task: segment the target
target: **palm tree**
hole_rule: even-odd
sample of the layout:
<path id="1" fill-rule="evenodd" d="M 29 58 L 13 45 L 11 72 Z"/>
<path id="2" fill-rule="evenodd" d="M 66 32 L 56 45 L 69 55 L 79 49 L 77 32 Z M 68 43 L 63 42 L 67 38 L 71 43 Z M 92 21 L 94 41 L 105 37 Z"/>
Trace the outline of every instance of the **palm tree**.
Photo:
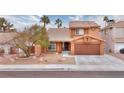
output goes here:
<path id="1" fill-rule="evenodd" d="M 48 25 L 50 22 L 50 20 L 48 16 L 43 15 L 40 19 L 42 19 L 39 21 L 43 23 L 43 27 L 45 28 L 47 23 Z"/>
<path id="2" fill-rule="evenodd" d="M 108 22 L 109 18 L 108 20 L 108 16 L 104 16 L 103 21 L 104 21 Z"/>
<path id="3" fill-rule="evenodd" d="M 115 23 L 115 20 L 114 19 L 108 20 L 110 19 L 106 16 L 104 16 L 103 21 L 105 21 L 105 26 L 108 25 L 112 25 L 110 24 Z"/>
<path id="4" fill-rule="evenodd" d="M 104 16 L 103 21 L 105 21 L 105 27 L 109 21 L 109 20 L 108 16 Z"/>
<path id="5" fill-rule="evenodd" d="M 55 26 L 56 24 L 59 29 L 62 25 L 62 20 L 58 19 L 55 20 Z"/>

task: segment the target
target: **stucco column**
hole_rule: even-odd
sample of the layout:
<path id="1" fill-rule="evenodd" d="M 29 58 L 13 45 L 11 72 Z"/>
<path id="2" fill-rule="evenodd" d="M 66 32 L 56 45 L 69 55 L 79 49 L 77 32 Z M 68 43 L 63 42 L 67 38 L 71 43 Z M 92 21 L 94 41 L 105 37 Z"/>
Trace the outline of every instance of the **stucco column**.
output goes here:
<path id="1" fill-rule="evenodd" d="M 74 42 L 71 42 L 71 54 L 74 55 Z"/>
<path id="2" fill-rule="evenodd" d="M 64 46 L 65 46 L 63 41 L 62 46 L 62 51 L 64 51 Z"/>
<path id="3" fill-rule="evenodd" d="M 37 45 L 35 45 L 35 56 L 37 56 Z"/>
<path id="4" fill-rule="evenodd" d="M 100 44 L 100 55 L 104 55 L 104 43 L 102 41 Z"/>
<path id="5" fill-rule="evenodd" d="M 41 46 L 39 45 L 35 45 L 35 56 L 40 56 L 41 52 Z"/>

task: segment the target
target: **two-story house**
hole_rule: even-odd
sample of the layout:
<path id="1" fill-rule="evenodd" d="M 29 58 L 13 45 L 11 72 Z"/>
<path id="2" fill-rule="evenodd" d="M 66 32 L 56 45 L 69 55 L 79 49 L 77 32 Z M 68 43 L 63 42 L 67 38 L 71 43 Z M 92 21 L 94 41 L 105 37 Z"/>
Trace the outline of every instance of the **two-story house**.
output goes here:
<path id="1" fill-rule="evenodd" d="M 108 53 L 110 52 L 115 53 L 119 53 L 120 51 L 120 49 L 124 48 L 124 21 L 119 21 L 115 23 L 111 23 L 113 24 L 107 26 L 102 29 L 101 34 L 102 38 L 105 39 L 106 43 L 105 44 L 105 52 Z"/>
<path id="2" fill-rule="evenodd" d="M 50 45 L 47 51 L 52 52 L 56 52 L 61 53 L 63 51 L 68 51 L 71 53 L 69 54 L 80 55 L 103 55 L 104 53 L 104 41 L 105 40 L 101 39 L 100 34 L 100 26 L 94 22 L 92 21 L 71 21 L 69 24 L 69 28 L 49 28 L 47 31 L 50 43 Z"/>

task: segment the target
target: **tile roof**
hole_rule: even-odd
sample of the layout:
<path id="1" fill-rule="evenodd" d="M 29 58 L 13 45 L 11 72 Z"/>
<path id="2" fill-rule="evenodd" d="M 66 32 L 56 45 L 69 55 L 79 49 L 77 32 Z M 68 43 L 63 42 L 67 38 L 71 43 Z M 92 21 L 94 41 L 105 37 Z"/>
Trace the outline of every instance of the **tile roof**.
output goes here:
<path id="1" fill-rule="evenodd" d="M 119 21 L 117 22 L 112 24 L 112 27 L 124 27 L 124 21 Z"/>
<path id="2" fill-rule="evenodd" d="M 69 27 L 72 28 L 83 28 L 96 27 L 100 27 L 98 24 L 93 21 L 72 21 L 69 23 Z"/>
<path id="3" fill-rule="evenodd" d="M 56 28 L 49 28 L 47 31 L 49 39 L 49 41 L 61 41 L 66 42 L 67 41 L 71 41 L 71 38 L 69 32 L 69 28 L 58 28 L 60 29 Z"/>
<path id="4" fill-rule="evenodd" d="M 113 41 L 117 43 L 124 43 L 124 38 L 114 38 Z"/>
<path id="5" fill-rule="evenodd" d="M 115 23 L 111 23 L 113 24 L 107 26 L 103 28 L 102 29 L 102 30 L 109 29 L 113 27 L 119 27 L 117 28 L 122 27 L 124 28 L 124 21 L 119 21 Z"/>
<path id="6" fill-rule="evenodd" d="M 10 43 L 9 42 L 18 34 L 16 33 L 12 33 L 14 32 L 9 33 L 8 31 L 8 33 L 4 32 L 0 32 L 0 44 Z"/>

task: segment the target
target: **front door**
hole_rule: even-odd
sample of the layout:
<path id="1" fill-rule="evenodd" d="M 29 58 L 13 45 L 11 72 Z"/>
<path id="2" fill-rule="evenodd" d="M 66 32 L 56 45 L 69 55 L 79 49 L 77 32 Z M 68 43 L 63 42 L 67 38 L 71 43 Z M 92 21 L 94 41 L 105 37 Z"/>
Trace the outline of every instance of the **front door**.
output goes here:
<path id="1" fill-rule="evenodd" d="M 69 51 L 69 47 L 70 43 L 68 42 L 64 42 L 64 51 Z"/>

